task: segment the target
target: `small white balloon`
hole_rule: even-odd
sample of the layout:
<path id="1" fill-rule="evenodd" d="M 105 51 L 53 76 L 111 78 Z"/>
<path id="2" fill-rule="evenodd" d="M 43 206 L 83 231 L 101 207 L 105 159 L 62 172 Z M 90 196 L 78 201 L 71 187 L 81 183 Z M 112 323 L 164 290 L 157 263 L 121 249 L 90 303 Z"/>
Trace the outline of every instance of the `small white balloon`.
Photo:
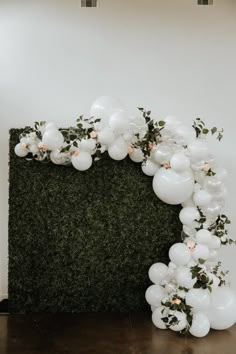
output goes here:
<path id="1" fill-rule="evenodd" d="M 196 205 L 199 206 L 205 206 L 209 204 L 212 199 L 212 196 L 208 191 L 204 190 L 200 190 L 196 192 L 195 192 L 193 196 L 193 199 Z"/>
<path id="2" fill-rule="evenodd" d="M 102 127 L 104 127 L 108 125 L 108 121 L 111 115 L 116 112 L 124 111 L 124 107 L 122 103 L 116 98 L 108 96 L 103 96 L 98 98 L 94 101 L 94 102 L 91 107 L 90 113 L 91 117 L 93 117 L 100 118 Z"/>
<path id="3" fill-rule="evenodd" d="M 181 173 L 178 173 L 172 169 L 167 169 L 163 167 L 158 170 L 153 179 L 153 187 L 154 191 L 158 198 L 167 203 L 173 205 L 180 204 L 189 199 L 193 192 L 194 184 L 194 178 L 192 173 L 189 169 Z"/>
<path id="4" fill-rule="evenodd" d="M 234 292 L 230 288 L 226 287 L 218 287 L 213 289 L 210 296 L 211 300 L 211 305 L 207 313 L 207 315 L 210 321 L 211 328 L 218 330 L 223 330 L 229 328 L 235 324 L 236 304 L 236 298 Z"/>
<path id="5" fill-rule="evenodd" d="M 197 260 L 202 259 L 207 260 L 209 256 L 209 249 L 206 245 L 202 244 L 197 244 L 192 253 L 192 256 L 194 260 Z"/>
<path id="6" fill-rule="evenodd" d="M 219 237 L 215 235 L 212 235 L 211 239 L 208 245 L 209 248 L 212 249 L 219 249 L 221 245 L 221 241 Z"/>
<path id="7" fill-rule="evenodd" d="M 189 168 L 190 166 L 190 161 L 188 157 L 183 153 L 179 152 L 181 153 L 176 153 L 171 157 L 170 164 L 173 169 L 178 172 L 181 172 Z"/>
<path id="8" fill-rule="evenodd" d="M 199 219 L 200 218 L 200 214 L 196 207 L 184 207 L 180 212 L 179 216 L 181 223 L 188 226 L 192 225 L 194 221 Z"/>
<path id="9" fill-rule="evenodd" d="M 154 160 L 160 164 L 164 164 L 169 162 L 171 158 L 172 154 L 172 151 L 169 145 L 162 143 L 160 143 L 155 150 L 154 155 Z"/>
<path id="10" fill-rule="evenodd" d="M 196 280 L 192 278 L 192 274 L 189 268 L 187 267 L 180 267 L 177 269 L 176 276 L 176 280 L 179 286 L 183 287 L 187 289 L 191 289 L 195 283 L 196 281 Z"/>
<path id="11" fill-rule="evenodd" d="M 212 235 L 210 231 L 204 229 L 200 229 L 202 230 L 197 231 L 196 235 L 196 239 L 198 243 L 205 244 L 209 246 L 210 247 L 209 245 L 212 240 Z"/>
<path id="12" fill-rule="evenodd" d="M 45 131 L 42 138 L 42 143 L 46 145 L 48 149 L 49 150 L 53 151 L 61 148 L 64 142 L 64 138 L 62 134 L 59 130 L 53 129 L 49 129 Z"/>
<path id="13" fill-rule="evenodd" d="M 57 150 L 50 152 L 50 158 L 53 163 L 58 165 L 62 165 L 69 162 L 70 160 L 70 155 L 65 153 L 61 153 L 61 152 Z"/>
<path id="14" fill-rule="evenodd" d="M 156 263 L 152 265 L 149 270 L 149 278 L 154 284 L 158 284 L 167 276 L 168 272 L 168 268 L 166 264 L 162 263 Z"/>
<path id="15" fill-rule="evenodd" d="M 19 157 L 24 157 L 28 155 L 29 151 L 26 146 L 25 144 L 19 143 L 15 146 L 14 152 L 15 150 L 15 154 Z"/>
<path id="16" fill-rule="evenodd" d="M 105 127 L 99 132 L 98 133 L 98 141 L 99 141 L 101 145 L 109 145 L 113 143 L 116 138 L 115 134 L 114 133 L 111 128 L 107 127 Z"/>
<path id="17" fill-rule="evenodd" d="M 212 200 L 210 203 L 203 208 L 203 211 L 207 217 L 211 218 L 215 218 L 219 215 L 221 214 L 223 208 L 225 203 L 224 200 Z"/>
<path id="18" fill-rule="evenodd" d="M 167 315 L 167 311 L 165 307 L 163 306 L 159 306 L 161 307 L 157 307 L 153 312 L 152 317 L 152 321 L 155 326 L 160 329 L 165 329 L 167 328 L 165 323 L 163 322 L 162 318 L 163 318 Z"/>
<path id="19" fill-rule="evenodd" d="M 189 249 L 185 244 L 181 243 L 177 243 L 173 245 L 172 245 L 169 251 L 169 256 L 170 260 L 179 266 L 184 265 L 185 265 L 190 261 L 191 257 L 191 253 Z"/>
<path id="20" fill-rule="evenodd" d="M 192 324 L 189 331 L 192 335 L 199 338 L 204 337 L 209 333 L 210 329 L 210 322 L 208 318 L 205 313 L 197 312 L 199 313 L 194 313 L 193 316 Z"/>
<path id="21" fill-rule="evenodd" d="M 196 136 L 196 134 L 195 130 L 191 127 L 182 124 L 177 126 L 175 132 L 174 137 L 177 144 L 186 145 L 187 145 L 195 140 Z"/>
<path id="22" fill-rule="evenodd" d="M 91 155 L 87 152 L 80 151 L 82 152 L 74 153 L 73 155 L 71 159 L 71 160 L 73 167 L 80 171 L 84 171 L 87 170 L 91 167 L 92 163 L 92 159 Z"/>
<path id="23" fill-rule="evenodd" d="M 50 129 L 54 130 L 58 130 L 58 128 L 55 122 L 48 122 L 45 126 L 45 130 L 50 130 Z"/>
<path id="24" fill-rule="evenodd" d="M 162 287 L 158 285 L 152 285 L 147 288 L 145 295 L 146 300 L 149 304 L 157 307 L 161 305 L 161 302 L 163 298 L 165 295 L 165 293 Z"/>
<path id="25" fill-rule="evenodd" d="M 82 151 L 89 152 L 91 155 L 94 151 L 95 153 L 96 145 L 96 140 L 91 138 L 87 139 L 82 139 L 79 144 L 79 148 L 81 152 Z"/>
<path id="26" fill-rule="evenodd" d="M 173 325 L 170 326 L 170 329 L 177 332 L 181 331 L 185 329 L 187 325 L 187 318 L 185 313 L 178 311 L 173 311 L 172 313 L 177 319 L 177 323 Z"/>
<path id="27" fill-rule="evenodd" d="M 210 295 L 208 290 L 199 288 L 201 289 L 190 289 L 186 296 L 186 304 L 193 307 L 195 309 L 193 310 L 203 311 L 207 310 L 209 308 L 210 304 Z"/>
<path id="28" fill-rule="evenodd" d="M 157 163 L 156 163 L 149 159 L 148 159 L 142 163 L 142 170 L 145 175 L 150 176 L 154 176 L 158 170 L 159 170 L 161 166 Z"/>
<path id="29" fill-rule="evenodd" d="M 223 182 L 216 177 L 218 176 L 206 176 L 205 180 L 204 181 L 204 187 L 208 192 L 213 194 L 216 193 L 220 192 L 223 185 Z"/>
<path id="30" fill-rule="evenodd" d="M 127 144 L 122 137 L 120 137 L 116 139 L 113 144 L 108 147 L 108 153 L 111 158 L 115 160 L 124 160 L 128 153 L 128 148 Z"/>
<path id="31" fill-rule="evenodd" d="M 129 154 L 130 159 L 134 162 L 139 163 L 143 161 L 144 157 L 144 155 L 142 151 L 141 150 L 141 149 L 134 148 L 132 152 L 130 153 Z"/>

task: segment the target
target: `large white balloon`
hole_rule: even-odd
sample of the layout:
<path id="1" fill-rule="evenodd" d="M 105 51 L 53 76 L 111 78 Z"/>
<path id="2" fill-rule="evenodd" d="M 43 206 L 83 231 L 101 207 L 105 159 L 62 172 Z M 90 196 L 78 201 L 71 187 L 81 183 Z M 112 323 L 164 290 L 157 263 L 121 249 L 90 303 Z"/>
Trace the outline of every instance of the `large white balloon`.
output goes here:
<path id="1" fill-rule="evenodd" d="M 70 162 L 70 155 L 65 153 L 61 153 L 61 152 L 57 150 L 50 152 L 50 158 L 53 163 L 58 165 L 62 165 Z"/>
<path id="2" fill-rule="evenodd" d="M 199 313 L 194 313 L 193 316 L 192 324 L 189 331 L 193 336 L 198 337 L 204 337 L 209 333 L 210 329 L 210 322 L 208 318 L 205 313 L 197 312 Z"/>
<path id="3" fill-rule="evenodd" d="M 211 295 L 211 305 L 207 313 L 207 315 L 210 321 L 211 328 L 218 330 L 222 330 L 226 329 L 230 327 L 235 324 L 236 304 L 236 298 L 234 292 L 230 288 L 226 287 L 218 287 L 213 289 Z"/>
<path id="4" fill-rule="evenodd" d="M 107 96 L 103 96 L 98 98 L 97 98 L 91 107 L 90 114 L 93 117 L 100 118 L 101 120 L 101 126 L 104 127 L 108 124 L 109 117 L 114 113 L 118 111 L 124 111 L 124 107 L 122 103 L 117 99 L 113 97 Z"/>
<path id="5" fill-rule="evenodd" d="M 113 144 L 108 147 L 108 153 L 111 158 L 115 160 L 122 160 L 127 156 L 128 152 L 128 148 L 127 144 L 122 137 L 120 137 L 116 139 Z"/>
<path id="6" fill-rule="evenodd" d="M 90 153 L 91 154 L 95 152 L 96 146 L 96 140 L 91 138 L 89 139 L 82 139 L 80 143 L 79 142 L 79 147 L 80 151 L 85 151 Z"/>
<path id="7" fill-rule="evenodd" d="M 184 207 L 180 212 L 179 216 L 181 223 L 188 226 L 192 225 L 194 221 L 199 219 L 200 218 L 200 214 L 196 207 Z"/>
<path id="8" fill-rule="evenodd" d="M 167 328 L 165 323 L 163 322 L 162 317 L 163 319 L 166 315 L 166 311 L 167 312 L 165 307 L 163 306 L 161 306 L 157 308 L 153 311 L 152 317 L 152 321 L 155 326 L 160 329 L 165 329 Z"/>
<path id="9" fill-rule="evenodd" d="M 161 305 L 161 302 L 163 298 L 165 295 L 165 293 L 162 287 L 158 285 L 152 285 L 148 287 L 145 294 L 146 301 L 151 305 L 158 307 Z"/>
<path id="10" fill-rule="evenodd" d="M 142 170 L 145 175 L 150 176 L 154 176 L 158 170 L 159 170 L 161 166 L 157 163 L 156 163 L 149 159 L 148 159 L 142 163 Z"/>
<path id="11" fill-rule="evenodd" d="M 157 171 L 154 177 L 153 182 L 153 188 L 155 193 L 162 201 L 173 205 L 180 204 L 189 199 L 193 192 L 194 186 L 194 178 L 191 170 L 187 170 L 181 173 L 178 173 L 172 169 L 167 169 L 163 167 Z"/>
<path id="12" fill-rule="evenodd" d="M 129 126 L 129 121 L 126 113 L 121 111 L 119 111 L 112 114 L 109 120 L 109 125 L 114 132 L 118 134 L 120 134 L 124 133 L 128 130 Z"/>
<path id="13" fill-rule="evenodd" d="M 179 153 L 175 153 L 171 158 L 170 162 L 171 168 L 172 168 L 177 172 L 181 172 L 189 168 L 190 166 L 190 161 L 189 159 L 184 153 L 180 152 Z"/>
<path id="14" fill-rule="evenodd" d="M 168 266 L 163 263 L 156 263 L 152 265 L 149 270 L 149 277 L 151 281 L 155 284 L 158 284 L 167 276 L 168 272 Z"/>
<path id="15" fill-rule="evenodd" d="M 64 142 L 64 138 L 62 134 L 59 130 L 53 129 L 49 129 L 44 132 L 42 139 L 43 144 L 44 144 L 47 146 L 48 150 L 52 150 L 50 151 L 56 150 L 61 148 Z"/>
<path id="16" fill-rule="evenodd" d="M 73 155 L 71 160 L 73 167 L 80 171 L 84 171 L 90 168 L 92 164 L 92 159 L 91 155 L 87 152 L 86 152 L 80 151 L 82 152 L 76 153 Z"/>
<path id="17" fill-rule="evenodd" d="M 24 157 L 28 155 L 29 151 L 26 147 L 25 144 L 19 143 L 15 146 L 15 149 L 14 150 L 16 155 L 20 157 Z"/>
<path id="18" fill-rule="evenodd" d="M 195 311 L 196 310 L 204 311 L 208 309 L 210 305 L 210 298 L 209 291 L 204 289 L 200 289 L 202 288 L 198 289 L 190 289 L 186 296 L 186 304 L 193 307 Z"/>
<path id="19" fill-rule="evenodd" d="M 181 243 L 177 243 L 173 245 L 172 245 L 169 251 L 169 257 L 171 261 L 177 265 L 185 265 L 190 261 L 191 257 L 191 253 L 189 249 L 185 244 Z"/>

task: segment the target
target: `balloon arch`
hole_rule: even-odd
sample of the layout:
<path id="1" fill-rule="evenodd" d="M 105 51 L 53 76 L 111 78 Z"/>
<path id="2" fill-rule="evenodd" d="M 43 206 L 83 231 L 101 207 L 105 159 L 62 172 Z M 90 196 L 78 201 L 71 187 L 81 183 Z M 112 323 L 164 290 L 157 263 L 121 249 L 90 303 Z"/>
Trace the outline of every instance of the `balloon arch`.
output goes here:
<path id="1" fill-rule="evenodd" d="M 227 285 L 225 277 L 228 273 L 221 270 L 221 263 L 217 261 L 219 246 L 235 243 L 227 235 L 227 225 L 231 221 L 222 212 L 225 201 L 226 189 L 224 183 L 227 176 L 226 170 L 218 166 L 208 149 L 207 136 L 213 134 L 220 141 L 223 136 L 223 130 L 215 127 L 208 129 L 200 118 L 196 119 L 190 128 L 171 116 L 161 120 L 151 117 L 151 112 L 139 107 L 139 114 L 130 116 L 118 99 L 105 96 L 97 99 L 92 105 L 89 118 L 79 117 L 75 127 L 59 130 L 55 123 L 35 122 L 34 127 L 27 127 L 19 137 L 20 141 L 15 148 L 16 155 L 43 161 L 51 161 L 59 165 L 72 164 L 78 171 L 84 171 L 90 168 L 93 162 L 99 160 L 106 150 L 113 160 L 122 160 L 128 155 L 135 163 L 141 163 L 142 172 L 149 176 L 153 176 L 153 189 L 157 197 L 168 204 L 182 204 L 182 209 L 179 216 L 183 226 L 182 236 L 183 242 L 174 244 L 169 251 L 170 264 L 156 263 L 149 268 L 149 277 L 153 284 L 146 291 L 146 299 L 152 310 L 152 320 L 155 326 L 161 329 L 169 328 L 174 331 L 188 332 L 197 337 L 206 336 L 211 328 L 220 330 L 228 328 L 236 322 L 236 297 Z"/>

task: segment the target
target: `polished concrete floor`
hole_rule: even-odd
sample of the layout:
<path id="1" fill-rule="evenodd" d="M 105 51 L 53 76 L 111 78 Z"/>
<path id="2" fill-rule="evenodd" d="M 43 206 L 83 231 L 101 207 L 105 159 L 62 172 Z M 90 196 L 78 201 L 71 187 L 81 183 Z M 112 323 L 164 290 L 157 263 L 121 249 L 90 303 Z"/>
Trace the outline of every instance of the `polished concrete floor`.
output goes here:
<path id="1" fill-rule="evenodd" d="M 200 339 L 187 336 L 181 336 L 173 332 L 165 330 L 159 330 L 153 327 L 150 318 L 150 314 L 139 313 L 137 314 L 89 314 L 71 315 L 67 314 L 49 315 L 0 315 L 0 354 L 98 354 L 208 354 L 236 354 L 236 326 L 226 331 L 212 331 L 207 337 Z"/>

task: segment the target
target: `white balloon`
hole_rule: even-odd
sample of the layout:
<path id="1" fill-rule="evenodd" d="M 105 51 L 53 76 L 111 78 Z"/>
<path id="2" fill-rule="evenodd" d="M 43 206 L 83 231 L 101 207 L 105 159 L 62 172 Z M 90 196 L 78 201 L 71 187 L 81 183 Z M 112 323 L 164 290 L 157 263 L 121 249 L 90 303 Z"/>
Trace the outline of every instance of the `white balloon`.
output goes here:
<path id="1" fill-rule="evenodd" d="M 120 137 L 116 139 L 113 144 L 108 147 L 108 153 L 111 158 L 115 160 L 122 160 L 127 156 L 128 152 L 128 148 L 127 144 L 122 137 Z"/>
<path id="2" fill-rule="evenodd" d="M 209 204 L 212 199 L 212 195 L 205 190 L 200 190 L 196 192 L 195 192 L 193 196 L 193 199 L 196 205 L 201 206 L 205 206 Z"/>
<path id="3" fill-rule="evenodd" d="M 185 313 L 178 311 L 172 311 L 169 313 L 171 313 L 177 318 L 178 322 L 170 327 L 170 329 L 177 332 L 181 331 L 185 329 L 187 325 L 187 318 Z"/>
<path id="4" fill-rule="evenodd" d="M 54 130 L 58 130 L 58 128 L 55 122 L 48 122 L 45 126 L 45 130 L 50 130 L 50 129 Z"/>
<path id="5" fill-rule="evenodd" d="M 190 158 L 195 161 L 199 161 L 206 160 L 208 159 L 209 155 L 208 145 L 205 139 L 199 139 L 199 138 L 189 144 L 188 146 L 188 150 L 190 155 Z"/>
<path id="6" fill-rule="evenodd" d="M 25 145 L 26 144 L 18 143 L 15 147 L 14 152 L 15 150 L 15 154 L 19 157 L 23 157 L 27 156 L 29 152 Z"/>
<path id="7" fill-rule="evenodd" d="M 50 158 L 53 163 L 58 165 L 62 165 L 70 161 L 70 157 L 69 157 L 70 155 L 65 153 L 61 153 L 61 152 L 57 150 L 50 152 Z"/>
<path id="8" fill-rule="evenodd" d="M 184 145 L 184 146 L 189 144 L 190 143 L 195 140 L 196 136 L 196 134 L 195 130 L 191 127 L 183 125 L 178 125 L 176 128 L 174 136 L 176 143 L 179 144 Z"/>
<path id="9" fill-rule="evenodd" d="M 236 298 L 234 292 L 230 288 L 226 287 L 218 287 L 213 289 L 210 296 L 211 300 L 211 304 L 210 308 L 207 313 L 207 315 L 210 321 L 211 328 L 218 330 L 223 330 L 231 327 L 235 323 L 236 303 Z"/>
<path id="10" fill-rule="evenodd" d="M 132 161 L 138 163 L 142 162 L 144 158 L 144 155 L 142 151 L 140 150 L 142 149 L 138 149 L 134 148 L 133 152 L 130 153 L 129 156 Z"/>
<path id="11" fill-rule="evenodd" d="M 149 270 L 149 278 L 154 284 L 158 284 L 167 276 L 168 272 L 168 266 L 163 263 L 156 263 L 152 265 Z"/>
<path id="12" fill-rule="evenodd" d="M 223 184 L 224 183 L 215 176 L 206 176 L 206 177 L 204 181 L 204 188 L 211 193 L 214 193 L 212 194 L 219 192 L 221 189 Z"/>
<path id="13" fill-rule="evenodd" d="M 179 286 L 183 287 L 187 289 L 191 289 L 195 283 L 197 281 L 194 279 L 192 279 L 192 274 L 189 268 L 187 267 L 180 267 L 177 269 L 176 276 L 176 280 Z"/>
<path id="14" fill-rule="evenodd" d="M 210 322 L 208 318 L 205 313 L 197 312 L 199 313 L 194 313 L 193 316 L 192 324 L 189 331 L 193 336 L 198 337 L 204 337 L 209 333 L 210 329 Z"/>
<path id="15" fill-rule="evenodd" d="M 48 149 L 49 150 L 53 151 L 61 148 L 64 142 L 64 138 L 62 134 L 59 130 L 53 129 L 49 129 L 45 131 L 42 138 L 42 143 L 46 145 Z"/>
<path id="16" fill-rule="evenodd" d="M 158 198 L 167 203 L 173 205 L 180 204 L 189 199 L 193 192 L 194 184 L 194 178 L 192 173 L 189 169 L 181 173 L 177 173 L 172 169 L 167 169 L 163 167 L 157 171 L 154 177 L 153 182 L 153 187 L 154 191 Z"/>
<path id="17" fill-rule="evenodd" d="M 191 253 L 189 249 L 185 244 L 181 243 L 177 243 L 173 245 L 172 245 L 169 251 L 169 257 L 171 261 L 180 266 L 181 265 L 185 265 L 190 261 L 191 257 Z"/>
<path id="18" fill-rule="evenodd" d="M 180 212 L 179 216 L 181 223 L 188 226 L 192 225 L 194 221 L 199 219 L 200 218 L 200 214 L 196 207 L 184 207 Z"/>
<path id="19" fill-rule="evenodd" d="M 29 147 L 29 151 L 33 154 L 36 154 L 39 150 L 38 145 L 36 144 L 34 144 Z"/>
<path id="20" fill-rule="evenodd" d="M 111 128 L 107 127 L 105 127 L 99 132 L 98 133 L 98 141 L 99 141 L 101 145 L 109 145 L 113 143 L 116 137 L 114 133 Z"/>
<path id="21" fill-rule="evenodd" d="M 172 151 L 169 145 L 163 143 L 159 143 L 161 144 L 158 144 L 156 150 L 155 148 L 154 156 L 154 160 L 160 164 L 168 163 L 170 160 L 172 155 Z"/>
<path id="22" fill-rule="evenodd" d="M 210 305 L 210 298 L 209 291 L 205 289 L 200 289 L 202 288 L 198 289 L 190 289 L 186 296 L 186 304 L 193 307 L 195 311 L 196 310 L 204 311 L 208 309 Z"/>
<path id="23" fill-rule="evenodd" d="M 92 163 L 92 159 L 91 155 L 87 152 L 84 152 L 82 151 L 78 153 L 78 156 L 75 152 L 74 156 L 73 154 L 71 160 L 73 167 L 80 171 L 84 171 L 89 169 L 91 167 Z"/>
<path id="24" fill-rule="evenodd" d="M 183 153 L 179 152 L 181 153 L 175 153 L 171 158 L 170 162 L 171 168 L 172 168 L 177 172 L 181 172 L 189 168 L 190 166 L 190 161 L 188 157 Z"/>
<path id="25" fill-rule="evenodd" d="M 205 207 L 204 207 L 203 211 L 207 217 L 211 218 L 215 218 L 219 215 L 221 214 L 224 205 L 224 201 L 213 200 Z"/>
<path id="26" fill-rule="evenodd" d="M 119 111 L 114 113 L 110 116 L 109 123 L 109 125 L 114 132 L 118 134 L 121 134 L 128 130 L 129 126 L 129 123 L 126 112 Z"/>
<path id="27" fill-rule="evenodd" d="M 209 255 L 209 249 L 206 245 L 202 244 L 197 244 L 192 254 L 193 259 L 195 260 L 204 259 L 204 260 L 208 259 Z"/>
<path id="28" fill-rule="evenodd" d="M 154 176 L 158 170 L 159 170 L 161 166 L 157 163 L 156 163 L 149 159 L 148 159 L 142 163 L 142 170 L 145 175 L 150 176 Z"/>
<path id="29" fill-rule="evenodd" d="M 219 237 L 215 235 L 212 235 L 211 239 L 208 245 L 210 249 L 216 249 L 220 248 L 221 244 L 221 241 Z"/>
<path id="30" fill-rule="evenodd" d="M 165 324 L 162 319 L 163 318 L 166 316 L 167 312 L 166 308 L 163 306 L 161 306 L 157 308 L 153 311 L 152 317 L 152 321 L 155 326 L 160 329 L 165 329 L 167 328 Z"/>
<path id="31" fill-rule="evenodd" d="M 81 152 L 82 151 L 89 152 L 91 155 L 94 151 L 95 153 L 96 145 L 96 140 L 91 138 L 87 139 L 82 139 L 79 144 L 79 148 Z"/>
<path id="32" fill-rule="evenodd" d="M 161 302 L 163 298 L 165 295 L 165 293 L 162 287 L 158 285 L 152 285 L 147 288 L 145 295 L 146 300 L 149 304 L 157 307 L 161 305 Z"/>
<path id="33" fill-rule="evenodd" d="M 93 117 L 100 118 L 102 127 L 105 127 L 108 123 L 109 117 L 114 113 L 118 111 L 124 111 L 124 107 L 122 103 L 117 99 L 113 97 L 107 96 L 104 96 L 97 98 L 91 107 L 90 114 Z"/>
<path id="34" fill-rule="evenodd" d="M 209 245 L 212 240 L 212 235 L 210 231 L 204 229 L 200 229 L 202 230 L 197 231 L 196 235 L 196 239 L 198 243 L 205 244 L 209 246 L 210 247 Z"/>

